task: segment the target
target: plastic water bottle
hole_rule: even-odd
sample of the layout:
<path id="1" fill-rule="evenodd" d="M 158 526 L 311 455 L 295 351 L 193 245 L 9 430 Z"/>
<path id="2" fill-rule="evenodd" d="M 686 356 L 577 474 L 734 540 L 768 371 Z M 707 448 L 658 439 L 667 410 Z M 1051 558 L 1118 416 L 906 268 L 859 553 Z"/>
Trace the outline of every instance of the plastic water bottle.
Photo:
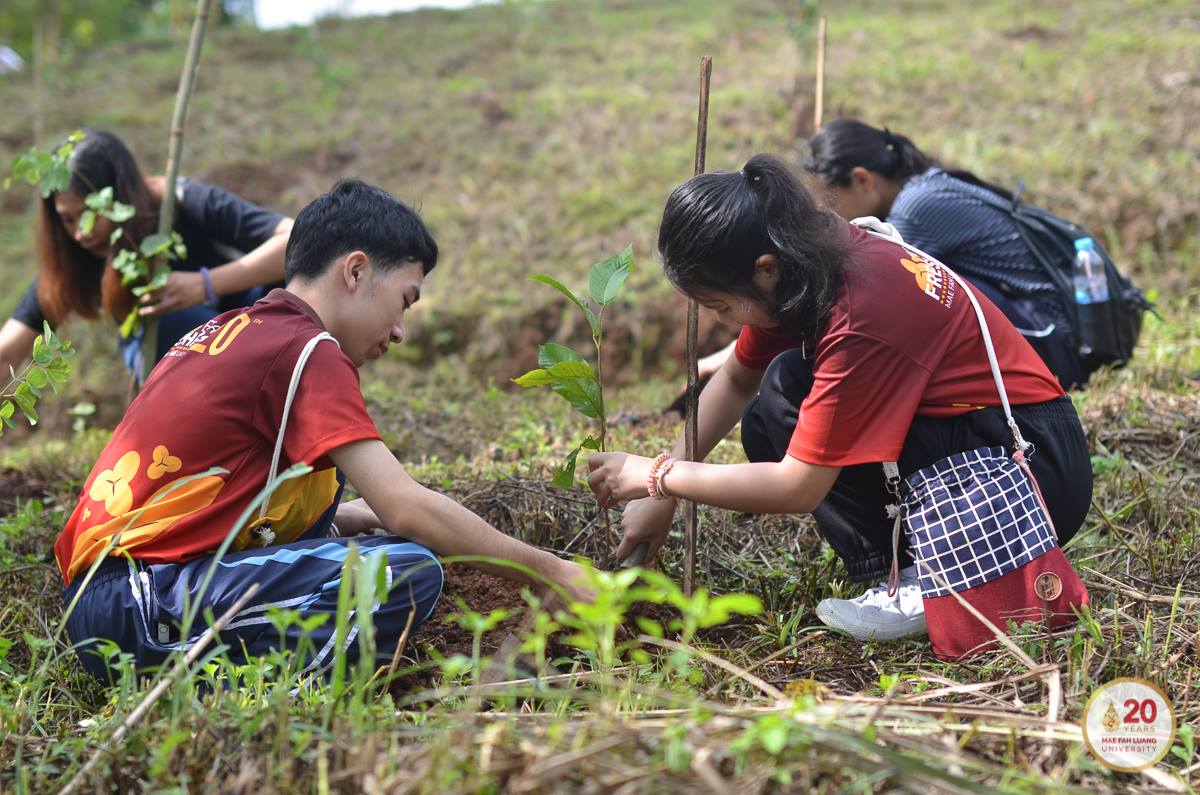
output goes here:
<path id="1" fill-rule="evenodd" d="M 1073 282 L 1076 303 L 1081 305 L 1107 302 L 1110 298 L 1107 279 L 1103 262 L 1099 254 L 1095 251 L 1093 238 L 1085 237 L 1074 241 L 1076 254 L 1073 265 Z"/>

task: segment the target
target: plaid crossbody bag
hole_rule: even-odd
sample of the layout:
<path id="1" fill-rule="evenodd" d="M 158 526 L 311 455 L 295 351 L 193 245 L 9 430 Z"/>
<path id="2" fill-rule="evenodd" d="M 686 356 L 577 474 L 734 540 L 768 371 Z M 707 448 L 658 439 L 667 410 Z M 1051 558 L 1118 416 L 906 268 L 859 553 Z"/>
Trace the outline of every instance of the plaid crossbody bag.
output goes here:
<path id="1" fill-rule="evenodd" d="M 901 527 L 906 533 L 917 568 L 930 640 L 935 654 L 943 660 L 960 660 L 994 647 L 996 634 L 968 608 L 967 604 L 1001 630 L 1033 620 L 1055 628 L 1076 622 L 1076 611 L 1088 602 L 1088 591 L 1058 546 L 1055 530 L 1035 478 L 1026 461 L 1034 447 L 1024 439 L 1013 416 L 987 324 L 981 308 L 969 285 L 949 268 L 945 268 L 970 300 L 980 326 L 988 359 L 1013 442 L 1011 455 L 1002 446 L 983 447 L 947 456 L 901 480 L 896 462 L 883 463 L 884 473 L 898 501 L 888 511 L 894 519 L 891 591 L 898 580 L 897 549 Z M 932 263 L 937 261 L 903 242 L 893 228 L 874 219 L 859 219 L 855 223 L 902 246 Z"/>

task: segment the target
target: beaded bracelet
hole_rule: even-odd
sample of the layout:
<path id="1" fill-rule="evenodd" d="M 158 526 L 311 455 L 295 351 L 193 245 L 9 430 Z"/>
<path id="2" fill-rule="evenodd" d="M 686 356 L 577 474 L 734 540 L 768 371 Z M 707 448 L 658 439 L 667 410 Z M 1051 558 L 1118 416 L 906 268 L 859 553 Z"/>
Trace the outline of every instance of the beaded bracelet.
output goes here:
<path id="1" fill-rule="evenodd" d="M 647 491 L 649 496 L 657 500 L 665 500 L 671 498 L 662 490 L 662 478 L 674 465 L 676 461 L 669 453 L 662 453 L 654 459 L 647 477 Z"/>
<path id="2" fill-rule="evenodd" d="M 671 457 L 663 465 L 657 476 L 656 487 L 661 499 L 673 499 L 672 495 L 668 494 L 665 488 L 665 477 L 672 470 L 678 459 Z"/>
<path id="3" fill-rule="evenodd" d="M 215 308 L 218 306 L 218 300 L 210 276 L 209 269 L 205 267 L 200 267 L 199 272 L 203 279 L 206 295 L 204 306 Z"/>
<path id="4" fill-rule="evenodd" d="M 653 459 L 650 469 L 647 476 L 646 488 L 649 496 L 655 499 L 663 499 L 658 490 L 658 479 L 657 475 L 658 471 L 671 457 L 669 453 L 661 453 Z"/>

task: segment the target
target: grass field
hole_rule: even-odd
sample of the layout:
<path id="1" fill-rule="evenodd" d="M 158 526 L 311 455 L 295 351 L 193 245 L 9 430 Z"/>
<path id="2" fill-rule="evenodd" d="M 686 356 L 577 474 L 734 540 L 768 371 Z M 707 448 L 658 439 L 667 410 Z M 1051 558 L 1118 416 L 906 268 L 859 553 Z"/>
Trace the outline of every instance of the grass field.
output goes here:
<path id="1" fill-rule="evenodd" d="M 762 601 L 762 612 L 638 642 L 646 622 L 611 648 L 606 638 L 626 612 L 661 621 L 704 613 L 700 606 L 635 605 L 626 585 L 601 579 L 611 607 L 572 628 L 585 650 L 551 642 L 563 678 L 504 686 L 481 683 L 502 631 L 479 632 L 478 653 L 438 654 L 439 623 L 411 639 L 393 681 L 352 670 L 345 684 L 302 688 L 283 659 L 238 672 L 217 664 L 182 677 L 113 749 L 104 746 L 153 683 L 102 690 L 87 680 L 55 631 L 63 608 L 50 546 L 122 407 L 126 387 L 107 328 L 71 323 L 62 331 L 82 351 L 65 394 L 46 406 L 44 426 L 0 439 L 0 791 L 55 791 L 102 749 L 84 792 L 771 792 L 1186 791 L 1200 785 L 1192 728 L 1200 715 L 1200 319 L 1200 10 L 1191 2 L 859 2 L 823 4 L 830 23 L 826 115 L 854 114 L 904 133 L 940 157 L 1004 184 L 1027 183 L 1029 196 L 1090 227 L 1159 302 L 1162 319 L 1149 318 L 1135 361 L 1074 396 L 1092 447 L 1096 484 L 1092 514 L 1066 551 L 1092 589 L 1091 618 L 1053 637 L 1033 628 L 1016 640 L 1028 661 L 1003 650 L 966 665 L 939 664 L 924 642 L 862 645 L 821 629 L 812 609 L 822 597 L 854 593 L 843 569 L 807 520 L 703 510 L 700 584 L 713 593 L 749 592 Z M 341 175 L 359 174 L 420 205 L 444 252 L 403 348 L 363 372 L 364 392 L 387 441 L 415 475 L 528 541 L 611 565 L 611 551 L 587 491 L 551 492 L 544 480 L 583 427 L 547 397 L 518 392 L 506 381 L 534 364 L 539 341 L 584 342 L 584 332 L 553 292 L 526 281 L 540 271 L 581 286 L 589 263 L 633 243 L 640 267 L 611 313 L 616 447 L 656 453 L 678 429 L 655 413 L 674 396 L 682 370 L 682 303 L 661 277 L 652 248 L 664 196 L 691 172 L 698 56 L 715 58 L 708 165 L 733 170 L 758 150 L 798 156 L 812 111 L 812 41 L 794 2 L 580 0 L 328 22 L 313 31 L 220 31 L 208 43 L 188 132 L 183 171 L 291 213 Z M 184 42 L 139 39 L 60 65 L 49 81 L 47 128 L 59 135 L 84 124 L 112 127 L 130 143 L 148 172 L 160 170 Z M 1181 725 L 1174 753 L 1148 774 L 1115 774 L 1091 760 L 1081 743 L 1078 719 L 1092 689 L 1116 676 L 1145 676 L 1167 689 Z M 0 193 L 0 313 L 11 312 L 32 273 L 29 194 Z M 28 78 L 0 81 L 0 163 L 32 141 Z M 475 604 L 455 630 L 474 638 L 487 611 Z M 66 411 L 81 401 L 98 407 L 79 431 Z M 663 568 L 677 578 L 683 553 L 674 543 Z M 207 675 L 216 691 L 199 702 L 192 685 Z M 722 461 L 741 455 L 735 436 L 717 448 Z M 709 346 L 723 333 L 705 320 Z"/>

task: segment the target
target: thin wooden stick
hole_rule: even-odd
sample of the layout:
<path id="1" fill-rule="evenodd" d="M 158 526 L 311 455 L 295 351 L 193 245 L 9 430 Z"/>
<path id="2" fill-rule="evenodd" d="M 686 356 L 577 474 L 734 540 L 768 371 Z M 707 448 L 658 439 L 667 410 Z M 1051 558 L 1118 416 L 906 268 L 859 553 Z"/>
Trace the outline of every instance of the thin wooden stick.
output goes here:
<path id="1" fill-rule="evenodd" d="M 101 745 L 59 793 L 62 795 L 69 795 L 75 791 L 108 750 L 121 742 L 129 732 L 142 718 L 173 683 L 175 679 L 203 654 L 211 641 L 221 630 L 259 590 L 259 583 L 252 583 L 231 607 L 204 632 L 195 644 L 167 675 L 160 679 L 155 686 L 126 718 L 106 742 Z"/>
<path id="2" fill-rule="evenodd" d="M 699 312 L 697 300 L 689 297 L 687 320 L 687 382 L 685 440 L 685 459 L 694 462 L 697 458 L 699 376 L 698 371 L 698 322 Z M 700 86 L 694 175 L 705 172 L 709 95 L 712 66 L 711 55 L 700 58 Z M 685 513 L 685 566 L 683 588 L 685 595 L 690 596 L 693 592 L 695 576 L 698 535 L 698 517 L 697 506 L 694 501 L 688 501 Z"/>
<path id="3" fill-rule="evenodd" d="M 814 133 L 821 128 L 823 120 L 823 105 L 825 66 L 826 38 L 826 31 L 827 21 L 825 16 L 819 18 L 818 29 L 818 38 L 816 71 L 814 125 Z"/>
<path id="4" fill-rule="evenodd" d="M 171 123 L 166 174 L 157 230 L 159 234 L 170 234 L 174 224 L 176 197 L 175 184 L 178 176 L 183 142 L 184 124 L 194 85 L 210 10 L 213 0 L 197 0 L 195 16 L 184 66 L 181 76 Z M 158 329 L 157 318 L 148 317 L 143 320 L 144 331 L 141 346 L 141 358 L 137 382 L 144 383 L 153 365 L 157 349 Z"/>
<path id="5" fill-rule="evenodd" d="M 680 651 L 695 655 L 707 662 L 748 683 L 770 698 L 777 702 L 788 701 L 788 697 L 780 690 L 759 677 L 734 664 L 700 649 L 692 647 L 664 638 L 655 638 L 645 635 L 639 635 L 637 641 L 658 646 L 674 651 Z"/>

